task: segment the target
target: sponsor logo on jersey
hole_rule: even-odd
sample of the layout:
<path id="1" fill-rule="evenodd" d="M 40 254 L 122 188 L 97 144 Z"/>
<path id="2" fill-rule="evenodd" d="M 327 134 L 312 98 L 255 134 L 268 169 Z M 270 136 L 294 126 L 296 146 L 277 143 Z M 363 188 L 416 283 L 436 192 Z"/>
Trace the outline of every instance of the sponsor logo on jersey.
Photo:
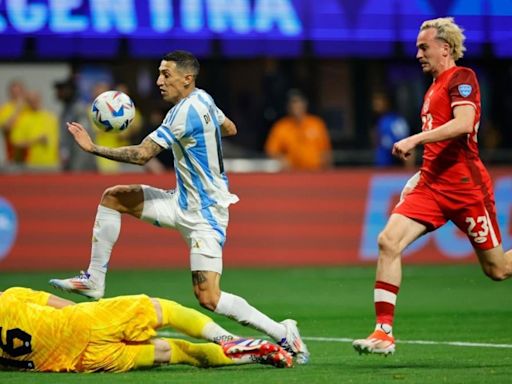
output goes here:
<path id="1" fill-rule="evenodd" d="M 467 97 L 471 94 L 472 90 L 472 86 L 468 84 L 462 84 L 458 86 L 458 90 L 461 96 L 466 97 Z"/>

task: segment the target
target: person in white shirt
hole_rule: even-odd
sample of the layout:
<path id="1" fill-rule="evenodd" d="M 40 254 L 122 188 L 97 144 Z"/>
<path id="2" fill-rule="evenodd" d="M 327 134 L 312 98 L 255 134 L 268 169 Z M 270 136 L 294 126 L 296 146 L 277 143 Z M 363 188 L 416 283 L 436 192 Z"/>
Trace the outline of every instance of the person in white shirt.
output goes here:
<path id="1" fill-rule="evenodd" d="M 163 190 L 145 185 L 119 185 L 106 189 L 100 202 L 93 230 L 91 260 L 87 271 L 81 272 L 79 276 L 67 279 L 51 279 L 50 284 L 58 288 L 96 299 L 103 297 L 105 288 L 105 276 L 112 249 L 119 235 L 121 222 L 121 214 L 127 214 L 161 227 L 177 229 L 187 242 L 190 250 L 190 261 L 195 295 L 203 307 L 266 333 L 294 355 L 298 364 L 308 363 L 309 351 L 301 338 L 295 321 L 290 319 L 276 322 L 252 306 L 243 298 L 220 290 L 220 278 L 222 271 L 222 251 L 228 223 L 228 206 L 238 201 L 238 197 L 229 192 L 227 176 L 224 171 L 220 136 L 236 135 L 237 131 L 235 124 L 218 108 L 209 94 L 194 85 L 199 71 L 199 62 L 191 53 L 184 51 L 174 51 L 164 56 L 160 64 L 157 84 L 164 100 L 173 104 L 161 125 L 144 139 L 139 145 L 111 148 L 95 145 L 82 125 L 74 122 L 67 125 L 78 144 L 85 152 L 117 161 L 143 165 L 165 149 L 171 149 L 174 156 L 177 185 L 175 190 Z M 234 336 L 220 333 L 214 338 L 220 342 Z"/>

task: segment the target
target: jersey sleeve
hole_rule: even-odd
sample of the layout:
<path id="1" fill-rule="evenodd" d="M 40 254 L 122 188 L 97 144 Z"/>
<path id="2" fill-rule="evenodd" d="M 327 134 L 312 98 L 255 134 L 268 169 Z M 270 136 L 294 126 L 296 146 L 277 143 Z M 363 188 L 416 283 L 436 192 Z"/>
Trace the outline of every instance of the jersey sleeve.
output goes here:
<path id="1" fill-rule="evenodd" d="M 448 91 L 450 98 L 451 108 L 460 105 L 470 105 L 477 109 L 479 97 L 478 98 L 479 88 L 478 82 L 474 72 L 468 68 L 461 68 L 453 74 L 448 83 Z"/>
<path id="2" fill-rule="evenodd" d="M 16 129 L 12 129 L 9 137 L 12 143 L 16 145 L 21 144 L 31 139 L 30 135 L 32 131 L 31 122 L 29 118 L 30 115 L 23 115 L 18 119 Z"/>
<path id="3" fill-rule="evenodd" d="M 215 116 L 211 116 L 216 119 L 219 125 L 223 124 L 226 118 L 226 117 L 223 111 L 219 108 L 217 106 L 211 95 L 210 95 L 206 92 L 203 90 L 201 90 L 201 94 L 204 95 L 213 108 Z M 211 111 L 210 107 L 209 110 Z"/>
<path id="4" fill-rule="evenodd" d="M 219 124 L 222 125 L 224 122 L 226 118 L 225 114 L 224 113 L 221 109 L 216 106 L 215 105 L 216 111 L 216 117 Z"/>
<path id="5" fill-rule="evenodd" d="M 322 149 L 327 151 L 331 150 L 331 142 L 329 132 L 327 127 L 325 123 L 322 119 L 318 118 L 317 119 L 317 124 L 318 126 L 321 139 Z"/>
<path id="6" fill-rule="evenodd" d="M 173 143 L 176 142 L 183 137 L 185 130 L 186 114 L 185 116 L 180 108 L 180 104 L 170 110 L 161 124 L 158 128 L 148 135 L 152 140 L 165 149 L 170 149 Z"/>
<path id="7" fill-rule="evenodd" d="M 32 303 L 44 306 L 46 306 L 50 297 L 49 293 L 42 291 L 36 291 L 28 288 L 18 287 L 10 288 L 3 292 L 3 295 L 10 296 L 15 298 L 20 301 L 27 303 Z"/>
<path id="8" fill-rule="evenodd" d="M 5 124 L 11 115 L 12 114 L 11 109 L 10 109 L 8 104 L 4 104 L 3 106 L 0 106 L 0 125 L 1 125 Z"/>
<path id="9" fill-rule="evenodd" d="M 285 144 L 288 140 L 287 141 L 286 128 L 286 122 L 281 120 L 277 121 L 271 129 L 265 144 L 265 151 L 267 155 L 272 157 L 280 155 L 285 152 Z"/>

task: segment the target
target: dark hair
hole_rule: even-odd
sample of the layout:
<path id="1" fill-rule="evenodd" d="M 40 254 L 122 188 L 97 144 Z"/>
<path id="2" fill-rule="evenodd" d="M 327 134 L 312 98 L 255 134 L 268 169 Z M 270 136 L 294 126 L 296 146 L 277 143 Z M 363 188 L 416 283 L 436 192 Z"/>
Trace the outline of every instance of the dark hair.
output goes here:
<path id="1" fill-rule="evenodd" d="M 373 97 L 378 96 L 376 97 L 381 97 L 386 100 L 387 104 L 387 109 L 390 111 L 396 111 L 398 106 L 396 93 L 392 89 L 387 87 L 382 87 L 384 88 L 379 88 L 373 92 Z"/>
<path id="2" fill-rule="evenodd" d="M 307 103 L 308 101 L 304 93 L 298 89 L 294 88 L 289 90 L 288 91 L 286 95 L 287 101 L 288 102 L 289 102 L 295 99 L 299 99 L 302 101 Z"/>
<path id="3" fill-rule="evenodd" d="M 191 53 L 187 51 L 179 50 L 174 51 L 170 52 L 165 55 L 162 60 L 167 61 L 171 61 L 175 62 L 178 69 L 184 70 L 188 70 L 192 71 L 193 76 L 197 77 L 200 67 L 199 63 L 196 57 Z"/>

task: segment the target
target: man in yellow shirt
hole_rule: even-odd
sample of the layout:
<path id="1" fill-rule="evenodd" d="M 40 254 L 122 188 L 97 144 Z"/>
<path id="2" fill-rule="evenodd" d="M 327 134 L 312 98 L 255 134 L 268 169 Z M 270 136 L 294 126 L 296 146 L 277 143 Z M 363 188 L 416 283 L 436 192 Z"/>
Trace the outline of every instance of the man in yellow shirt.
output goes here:
<path id="1" fill-rule="evenodd" d="M 28 112 L 24 113 L 19 117 L 16 128 L 11 131 L 10 139 L 17 152 L 23 152 L 24 156 L 18 159 L 28 170 L 49 170 L 54 171 L 59 169 L 59 134 L 58 119 L 56 115 L 49 111 L 42 108 L 42 102 L 40 93 L 34 91 L 26 92 L 26 100 L 28 108 Z"/>
<path id="2" fill-rule="evenodd" d="M 250 363 L 269 364 L 278 367 L 290 367 L 292 363 L 291 356 L 280 347 L 268 341 L 234 337 L 225 341 L 227 332 L 209 318 L 196 310 L 184 307 L 173 301 L 141 295 L 124 296 L 77 304 L 42 291 L 36 291 L 26 288 L 14 287 L 0 293 L 0 366 L 25 370 L 56 372 L 87 372 L 104 371 L 119 372 L 165 364 L 186 364 L 202 367 L 210 367 Z M 170 326 L 190 336 L 214 341 L 218 343 L 193 343 L 178 339 L 156 338 L 156 328 Z"/>
<path id="3" fill-rule="evenodd" d="M 12 80 L 8 86 L 8 101 L 0 106 L 0 166 L 7 164 L 12 161 L 14 156 L 13 149 L 10 139 L 11 132 L 18 129 L 19 118 L 28 111 L 25 101 L 25 88 L 23 83 L 19 80 Z"/>
<path id="4" fill-rule="evenodd" d="M 285 169 L 310 170 L 318 170 L 328 168 L 332 161 L 331 144 L 327 128 L 322 118 L 307 113 L 307 100 L 298 90 L 291 90 L 288 95 L 288 115 L 280 119 L 273 125 L 271 129 L 265 145 L 265 151 L 268 156 L 281 160 Z"/>

